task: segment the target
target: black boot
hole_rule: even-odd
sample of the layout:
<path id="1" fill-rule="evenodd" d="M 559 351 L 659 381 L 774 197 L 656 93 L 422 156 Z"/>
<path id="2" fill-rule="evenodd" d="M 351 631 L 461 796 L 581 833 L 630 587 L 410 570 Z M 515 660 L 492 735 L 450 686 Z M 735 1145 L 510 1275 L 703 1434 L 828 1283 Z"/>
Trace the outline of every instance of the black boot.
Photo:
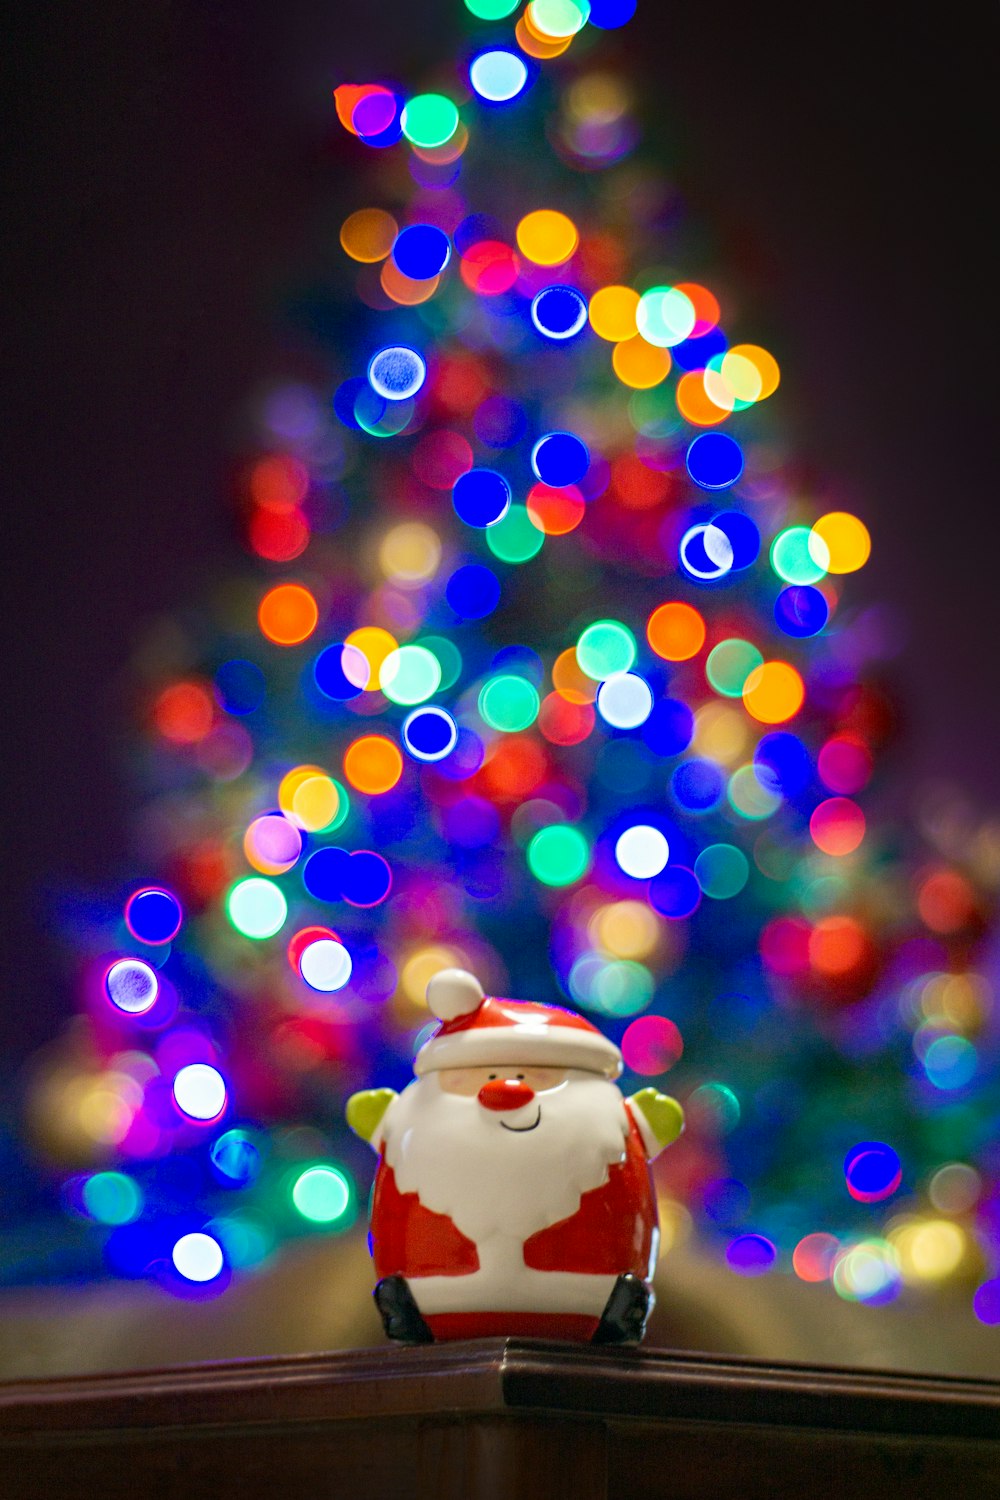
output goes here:
<path id="1" fill-rule="evenodd" d="M 619 1275 L 605 1307 L 599 1324 L 591 1340 L 592 1344 L 606 1345 L 635 1344 L 641 1341 L 652 1302 L 652 1295 L 645 1283 L 633 1273 L 627 1272 Z"/>
<path id="2" fill-rule="evenodd" d="M 372 1292 L 382 1320 L 385 1333 L 389 1339 L 408 1344 L 433 1343 L 433 1335 L 421 1315 L 405 1278 L 397 1274 L 381 1279 Z"/>

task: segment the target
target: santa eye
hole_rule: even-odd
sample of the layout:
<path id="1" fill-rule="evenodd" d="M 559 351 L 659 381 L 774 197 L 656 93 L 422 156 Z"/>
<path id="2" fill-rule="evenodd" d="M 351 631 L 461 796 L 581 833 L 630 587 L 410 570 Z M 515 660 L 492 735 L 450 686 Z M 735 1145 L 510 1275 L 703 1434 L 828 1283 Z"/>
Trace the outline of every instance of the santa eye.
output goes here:
<path id="1" fill-rule="evenodd" d="M 518 1080 L 523 1080 L 525 1076 L 522 1072 L 521 1074 L 516 1075 Z"/>
<path id="2" fill-rule="evenodd" d="M 497 1077 L 496 1073 L 492 1073 L 488 1076 L 491 1081 L 495 1080 Z"/>

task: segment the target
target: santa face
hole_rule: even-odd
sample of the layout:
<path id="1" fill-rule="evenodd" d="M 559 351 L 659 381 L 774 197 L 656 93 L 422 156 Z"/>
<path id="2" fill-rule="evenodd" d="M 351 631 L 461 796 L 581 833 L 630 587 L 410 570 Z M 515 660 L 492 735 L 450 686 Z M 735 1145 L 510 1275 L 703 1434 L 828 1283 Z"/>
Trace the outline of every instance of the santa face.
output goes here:
<path id="1" fill-rule="evenodd" d="M 444 1092 L 465 1097 L 476 1097 L 480 1104 L 497 1115 L 499 1128 L 516 1133 L 523 1133 L 537 1129 L 541 1122 L 543 1096 L 566 1086 L 568 1069 L 524 1066 L 516 1070 L 481 1067 L 440 1070 L 437 1074 L 439 1085 Z M 531 1105 L 535 1105 L 532 1123 L 523 1123 L 523 1114 Z M 512 1117 L 517 1112 L 516 1122 Z"/>
<path id="2" fill-rule="evenodd" d="M 426 1209 L 447 1215 L 464 1235 L 478 1244 L 497 1236 L 521 1240 L 575 1213 L 582 1194 L 606 1183 L 609 1165 L 623 1160 L 629 1125 L 620 1090 L 603 1076 L 577 1069 L 503 1065 L 433 1071 L 413 1082 L 394 1102 L 386 1117 L 382 1148 L 401 1192 L 415 1192 Z"/>

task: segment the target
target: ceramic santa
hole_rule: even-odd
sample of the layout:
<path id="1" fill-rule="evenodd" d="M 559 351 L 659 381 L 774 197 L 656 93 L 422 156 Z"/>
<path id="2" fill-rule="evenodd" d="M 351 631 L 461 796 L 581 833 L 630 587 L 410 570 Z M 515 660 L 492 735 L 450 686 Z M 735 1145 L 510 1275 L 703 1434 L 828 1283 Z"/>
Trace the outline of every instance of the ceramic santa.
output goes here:
<path id="1" fill-rule="evenodd" d="M 428 1007 L 441 1023 L 415 1056 L 415 1079 L 399 1096 L 387 1088 L 356 1094 L 347 1103 L 347 1123 L 380 1154 L 371 1210 L 371 1246 L 378 1282 L 374 1293 L 388 1337 L 410 1343 L 505 1334 L 612 1343 L 638 1342 L 652 1303 L 651 1279 L 658 1246 L 657 1212 L 647 1163 L 680 1134 L 683 1118 L 679 1103 L 649 1087 L 625 1099 L 613 1081 L 623 1069 L 619 1048 L 582 1017 L 552 1005 L 486 997 L 474 975 L 452 968 L 438 973 L 428 985 Z"/>

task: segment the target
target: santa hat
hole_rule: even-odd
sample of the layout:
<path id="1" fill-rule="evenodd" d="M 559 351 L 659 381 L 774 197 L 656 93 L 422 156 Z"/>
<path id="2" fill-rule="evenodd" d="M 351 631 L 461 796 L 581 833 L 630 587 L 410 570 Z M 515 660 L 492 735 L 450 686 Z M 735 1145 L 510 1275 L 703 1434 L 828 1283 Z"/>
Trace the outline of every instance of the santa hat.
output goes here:
<path id="1" fill-rule="evenodd" d="M 414 1064 L 417 1075 L 448 1068 L 519 1065 L 583 1069 L 615 1079 L 623 1068 L 619 1048 L 581 1016 L 552 1005 L 487 997 L 475 976 L 461 969 L 444 969 L 431 978 L 427 987 L 428 1008 L 442 1023 L 418 1052 Z"/>

